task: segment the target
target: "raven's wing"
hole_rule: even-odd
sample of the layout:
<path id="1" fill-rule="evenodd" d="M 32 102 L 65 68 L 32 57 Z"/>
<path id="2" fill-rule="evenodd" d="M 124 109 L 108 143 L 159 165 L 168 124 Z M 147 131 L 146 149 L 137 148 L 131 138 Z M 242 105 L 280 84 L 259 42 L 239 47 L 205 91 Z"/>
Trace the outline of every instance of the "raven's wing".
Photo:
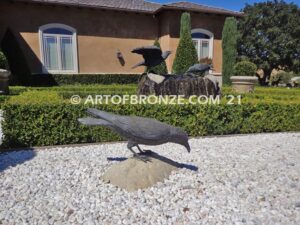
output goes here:
<path id="1" fill-rule="evenodd" d="M 142 55 L 146 62 L 150 60 L 151 61 L 155 60 L 156 59 L 160 59 L 162 56 L 162 52 L 160 48 L 156 46 L 145 46 L 147 47 L 142 47 L 132 50 L 132 53 L 134 53 Z"/>
<path id="2" fill-rule="evenodd" d="M 187 73 L 191 73 L 204 72 L 210 69 L 210 66 L 207 64 L 196 64 L 192 66 L 187 70 L 186 74 Z"/>
<path id="3" fill-rule="evenodd" d="M 140 66 L 145 66 L 145 60 L 133 66 L 132 69 L 134 69 Z"/>
<path id="4" fill-rule="evenodd" d="M 166 140 L 170 136 L 171 128 L 172 127 L 167 124 L 165 124 L 154 119 L 138 117 L 134 116 L 119 116 L 113 121 L 112 122 L 114 125 L 137 139 L 141 139 L 141 138 L 145 140 L 157 141 Z"/>
<path id="5" fill-rule="evenodd" d="M 79 118 L 78 120 L 81 124 L 86 125 L 93 126 L 98 125 L 107 127 L 111 127 L 113 125 L 109 122 L 101 119 L 92 118 L 88 117 L 86 118 Z"/>
<path id="6" fill-rule="evenodd" d="M 163 140 L 169 137 L 170 133 L 170 125 L 161 122 L 154 119 L 140 117 L 132 116 L 121 116 L 110 113 L 93 108 L 89 108 L 87 111 L 88 114 L 106 121 L 114 127 L 118 133 L 117 129 L 123 133 L 127 132 L 132 136 L 138 138 L 142 137 L 149 140 Z"/>
<path id="7" fill-rule="evenodd" d="M 95 117 L 105 120 L 109 122 L 113 120 L 114 120 L 114 119 L 117 115 L 110 113 L 100 110 L 93 108 L 88 108 L 87 111 L 88 114 L 94 117 Z"/>

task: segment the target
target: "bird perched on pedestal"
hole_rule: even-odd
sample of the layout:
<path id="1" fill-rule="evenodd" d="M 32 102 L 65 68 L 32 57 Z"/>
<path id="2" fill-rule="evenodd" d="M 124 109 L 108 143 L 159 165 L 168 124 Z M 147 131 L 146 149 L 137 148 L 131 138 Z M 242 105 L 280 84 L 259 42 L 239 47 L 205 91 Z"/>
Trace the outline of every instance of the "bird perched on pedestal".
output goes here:
<path id="1" fill-rule="evenodd" d="M 196 64 L 192 66 L 187 70 L 186 74 L 187 73 L 203 73 L 209 71 L 211 68 L 211 66 L 207 64 Z"/>
<path id="2" fill-rule="evenodd" d="M 86 112 L 95 118 L 90 117 L 77 119 L 81 124 L 88 125 L 98 125 L 107 127 L 119 134 L 121 136 L 128 140 L 127 148 L 134 154 L 134 156 L 143 160 L 143 157 L 135 152 L 132 148 L 136 146 L 140 153 L 144 153 L 139 146 L 139 144 L 148 145 L 158 145 L 170 142 L 179 144 L 185 147 L 189 153 L 191 149 L 188 142 L 188 136 L 186 132 L 179 128 L 161 122 L 154 119 L 147 118 L 134 116 L 123 116 L 105 112 L 97 109 L 89 108 Z"/>
<path id="3" fill-rule="evenodd" d="M 136 48 L 131 52 L 134 53 L 139 54 L 143 56 L 144 60 L 141 62 L 132 67 L 132 69 L 136 68 L 140 66 L 145 66 L 149 68 L 154 67 L 160 64 L 165 60 L 166 60 L 171 53 L 171 51 L 168 51 L 162 52 L 160 48 L 159 47 L 152 45 L 154 46 L 149 46 L 137 48 Z"/>

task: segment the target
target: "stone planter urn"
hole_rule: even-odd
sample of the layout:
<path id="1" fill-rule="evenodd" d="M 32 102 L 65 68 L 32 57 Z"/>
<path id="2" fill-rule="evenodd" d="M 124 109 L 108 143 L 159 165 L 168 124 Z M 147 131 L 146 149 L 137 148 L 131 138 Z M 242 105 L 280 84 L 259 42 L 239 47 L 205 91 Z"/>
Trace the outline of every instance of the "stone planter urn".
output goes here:
<path id="1" fill-rule="evenodd" d="M 249 93 L 254 91 L 254 87 L 257 82 L 258 82 L 258 78 L 254 76 L 231 76 L 230 78 L 232 83 L 232 87 L 234 90 L 235 91 L 239 93 Z"/>
<path id="2" fill-rule="evenodd" d="M 9 93 L 9 81 L 10 71 L 4 70 L 5 69 L 0 69 L 0 95 L 8 95 Z"/>

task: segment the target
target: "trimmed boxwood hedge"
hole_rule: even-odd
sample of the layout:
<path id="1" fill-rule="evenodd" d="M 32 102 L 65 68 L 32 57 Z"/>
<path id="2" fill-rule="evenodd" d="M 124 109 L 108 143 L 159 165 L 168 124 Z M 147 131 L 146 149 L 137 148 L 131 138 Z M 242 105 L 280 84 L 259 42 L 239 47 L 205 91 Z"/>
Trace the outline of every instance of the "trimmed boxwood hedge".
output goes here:
<path id="1" fill-rule="evenodd" d="M 161 121 L 177 126 L 181 127 L 187 131 L 190 136 L 249 133 L 291 131 L 300 131 L 300 104 L 246 104 L 239 105 L 227 105 L 223 104 L 219 105 L 100 105 L 95 107 L 111 112 L 113 112 L 123 115 L 134 115 L 155 118 Z M 83 143 L 87 143 L 111 141 L 117 141 L 122 139 L 118 135 L 103 127 L 89 127 L 80 125 L 77 121 L 78 118 L 87 116 L 85 112 L 88 107 L 87 105 L 73 105 L 61 103 L 44 104 L 36 103 L 26 104 L 24 103 L 4 104 L 4 116 L 3 131 L 5 136 L 2 148 L 9 148 L 31 146 L 40 146 Z"/>
<path id="2" fill-rule="evenodd" d="M 66 99 L 70 99 L 69 98 L 74 95 L 78 95 L 83 98 L 88 96 L 89 95 L 121 95 L 136 94 L 137 92 L 137 85 L 135 84 L 125 84 L 121 85 L 117 84 L 113 84 L 109 85 L 68 85 L 64 86 L 44 87 L 32 87 L 14 86 L 10 87 L 10 94 L 13 95 L 18 95 L 22 94 L 27 91 L 36 91 L 34 90 L 43 91 L 52 91 L 56 92 L 61 96 Z"/>
<path id="3" fill-rule="evenodd" d="M 2 104 L 10 97 L 5 95 L 0 95 L 0 110 L 2 105 Z"/>
<path id="4" fill-rule="evenodd" d="M 137 84 L 140 76 L 139 74 L 34 74 L 36 75 L 32 75 L 32 79 L 31 86 L 52 86 L 61 85 L 82 84 L 133 84 L 133 83 Z"/>

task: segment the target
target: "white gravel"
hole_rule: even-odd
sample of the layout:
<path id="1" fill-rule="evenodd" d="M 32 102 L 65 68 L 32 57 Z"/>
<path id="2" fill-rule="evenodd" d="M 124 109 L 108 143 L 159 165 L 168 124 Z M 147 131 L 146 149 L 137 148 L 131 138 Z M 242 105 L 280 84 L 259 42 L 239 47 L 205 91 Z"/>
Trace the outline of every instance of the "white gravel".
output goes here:
<path id="1" fill-rule="evenodd" d="M 1 145 L 3 140 L 1 139 L 3 139 L 2 124 L 3 119 L 2 114 L 3 116 L 3 112 L 4 111 L 0 110 L 0 145 Z"/>
<path id="2" fill-rule="evenodd" d="M 191 225 L 206 224 L 210 225 L 217 224 L 229 225 L 234 224 L 254 224 L 287 225 L 300 224 L 300 133 L 279 133 L 254 135 L 191 139 L 192 154 L 188 154 L 181 146 L 171 144 L 150 148 L 169 158 L 188 165 L 186 169 L 182 169 L 171 175 L 170 179 L 147 190 L 128 193 L 109 184 L 104 184 L 99 178 L 108 167 L 118 161 L 108 161 L 108 157 L 127 157 L 131 154 L 126 148 L 126 144 L 122 143 L 80 147 L 59 148 L 37 151 L 23 151 L 0 154 L 0 224 L 86 224 L 90 225 L 95 224 L 186 224 Z M 197 166 L 199 171 L 192 170 Z"/>

